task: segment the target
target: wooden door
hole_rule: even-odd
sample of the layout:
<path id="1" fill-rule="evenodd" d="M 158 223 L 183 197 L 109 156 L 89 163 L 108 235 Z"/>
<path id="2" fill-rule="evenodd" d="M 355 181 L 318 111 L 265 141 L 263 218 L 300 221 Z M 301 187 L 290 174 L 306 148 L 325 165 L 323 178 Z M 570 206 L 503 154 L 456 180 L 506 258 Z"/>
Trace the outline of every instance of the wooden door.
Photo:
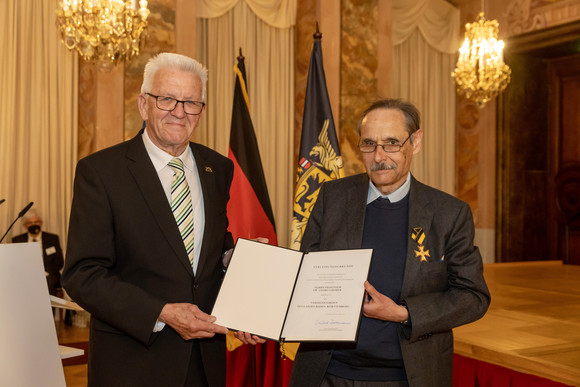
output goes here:
<path id="1" fill-rule="evenodd" d="M 551 215 L 558 227 L 553 231 L 551 247 L 554 255 L 568 263 L 575 264 L 580 264 L 580 53 L 573 56 L 551 60 L 549 65 L 550 83 L 550 132 L 554 134 L 551 143 L 551 166 L 550 176 L 552 180 L 551 203 Z"/>
<path id="2" fill-rule="evenodd" d="M 502 262 L 515 261 L 528 261 L 558 259 L 550 253 L 550 231 L 556 227 L 550 220 L 549 202 L 550 188 L 549 143 L 552 136 L 548 129 L 548 104 L 549 96 L 547 63 L 543 58 L 527 55 L 509 55 L 509 63 L 512 69 L 512 80 L 503 96 L 500 118 L 502 124 L 498 133 L 498 211 L 497 260 Z"/>
<path id="3" fill-rule="evenodd" d="M 574 264 L 580 264 L 580 165 L 580 52 L 580 21 L 510 38 L 506 46 L 506 61 L 512 68 L 512 81 L 498 101 L 497 164 L 496 260 L 500 262 L 512 261 L 561 260 Z"/>

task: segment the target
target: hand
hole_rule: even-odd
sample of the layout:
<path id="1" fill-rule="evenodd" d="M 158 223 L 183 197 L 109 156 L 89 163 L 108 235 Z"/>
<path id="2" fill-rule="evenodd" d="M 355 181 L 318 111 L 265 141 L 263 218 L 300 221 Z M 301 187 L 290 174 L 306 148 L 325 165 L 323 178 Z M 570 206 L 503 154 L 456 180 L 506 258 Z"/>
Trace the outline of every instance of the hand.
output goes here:
<path id="1" fill-rule="evenodd" d="M 257 241 L 258 242 L 267 244 L 269 241 L 269 239 L 264 237 L 257 237 L 253 239 L 250 240 L 255 241 Z"/>
<path id="2" fill-rule="evenodd" d="M 265 343 L 267 341 L 255 335 L 252 335 L 246 332 L 236 331 L 238 332 L 234 332 L 234 336 L 244 343 L 245 344 L 249 344 L 253 345 Z"/>
<path id="3" fill-rule="evenodd" d="M 223 254 L 222 263 L 223 267 L 227 269 L 231 260 L 232 255 L 233 253 L 233 249 L 229 249 Z"/>
<path id="4" fill-rule="evenodd" d="M 403 306 L 396 304 L 393 300 L 377 291 L 368 281 L 365 281 L 364 286 L 367 293 L 367 297 L 363 306 L 363 314 L 365 317 L 378 319 L 388 321 L 401 322 L 408 319 L 408 310 Z"/>
<path id="5" fill-rule="evenodd" d="M 199 338 L 206 338 L 213 337 L 215 333 L 228 334 L 228 329 L 220 325 L 214 324 L 216 318 L 201 311 L 196 305 L 187 303 L 174 303 L 172 304 L 166 304 L 163 308 L 159 316 L 158 320 L 165 323 L 173 328 L 183 339 L 187 340 Z"/>

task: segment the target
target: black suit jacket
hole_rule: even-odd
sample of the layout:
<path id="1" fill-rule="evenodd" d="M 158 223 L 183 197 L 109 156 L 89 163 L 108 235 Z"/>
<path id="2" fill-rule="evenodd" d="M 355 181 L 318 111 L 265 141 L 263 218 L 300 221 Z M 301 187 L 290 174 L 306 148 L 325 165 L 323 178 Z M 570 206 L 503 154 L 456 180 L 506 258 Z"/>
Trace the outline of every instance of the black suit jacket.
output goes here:
<path id="1" fill-rule="evenodd" d="M 214 151 L 199 144 L 190 143 L 197 166 L 204 198 L 205 228 L 199 263 L 195 278 L 177 225 L 157 174 L 147 153 L 140 133 L 134 139 L 88 156 L 78 163 L 76 172 L 63 285 L 73 300 L 91 313 L 89 360 L 89 384 L 96 386 L 184 386 L 193 342 L 183 340 L 169 325 L 156 334 L 151 332 L 165 303 L 194 303 L 205 313 L 210 313 L 223 277 L 222 253 L 233 246 L 233 240 L 227 229 L 228 223 L 226 210 L 233 173 L 233 162 Z M 217 335 L 212 339 L 199 340 L 206 376 L 211 386 L 225 386 L 226 356 L 224 335 Z"/>
<path id="2" fill-rule="evenodd" d="M 47 278 L 47 282 L 50 295 L 57 295 L 57 289 L 60 288 L 60 282 L 61 276 L 60 271 L 63 267 L 64 262 L 63 255 L 58 235 L 43 231 L 41 234 L 41 248 L 43 255 L 43 261 L 45 272 L 48 273 Z M 28 243 L 28 234 L 24 233 L 14 237 L 13 236 L 12 243 Z"/>
<path id="3" fill-rule="evenodd" d="M 474 227 L 472 215 L 468 205 L 456 198 L 421 183 L 412 177 L 411 181 L 406 265 L 400 299 L 407 304 L 412 321 L 412 329 L 399 325 L 399 339 L 408 380 L 410 386 L 451 386 L 453 353 L 453 341 L 452 328 L 477 320 L 483 316 L 490 304 L 490 295 L 483 277 L 483 266 L 478 248 L 473 245 Z M 302 239 L 301 250 L 307 251 L 361 248 L 369 180 L 367 174 L 361 174 L 325 183 L 322 187 Z M 301 344 L 294 362 L 290 385 L 298 387 L 320 386 L 332 355 L 332 344 Z M 422 228 L 426 236 L 423 245 L 430 254 L 425 263 L 417 256 L 418 244 L 411 236 L 413 228 Z"/>

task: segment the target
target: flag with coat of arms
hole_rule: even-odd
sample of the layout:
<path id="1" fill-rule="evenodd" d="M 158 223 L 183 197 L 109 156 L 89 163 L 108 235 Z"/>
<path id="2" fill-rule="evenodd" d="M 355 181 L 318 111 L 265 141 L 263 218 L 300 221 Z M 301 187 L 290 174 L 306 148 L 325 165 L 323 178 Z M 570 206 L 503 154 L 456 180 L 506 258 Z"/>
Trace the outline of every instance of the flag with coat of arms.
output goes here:
<path id="1" fill-rule="evenodd" d="M 328 94 L 322 58 L 321 35 L 318 31 L 314 34 L 314 43 L 310 61 L 304 108 L 300 150 L 298 162 L 293 213 L 291 247 L 299 251 L 302 237 L 312 209 L 316 201 L 321 186 L 323 182 L 340 178 L 345 175 Z"/>

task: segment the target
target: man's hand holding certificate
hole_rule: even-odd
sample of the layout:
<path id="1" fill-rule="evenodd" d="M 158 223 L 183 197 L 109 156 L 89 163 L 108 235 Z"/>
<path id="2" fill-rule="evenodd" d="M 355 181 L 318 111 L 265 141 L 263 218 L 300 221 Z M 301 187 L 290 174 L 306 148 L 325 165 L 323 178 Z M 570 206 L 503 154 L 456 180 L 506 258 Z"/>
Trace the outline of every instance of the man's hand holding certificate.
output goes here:
<path id="1" fill-rule="evenodd" d="M 239 238 L 212 313 L 217 319 L 216 323 L 231 329 L 250 333 L 262 337 L 278 341 L 355 341 L 364 300 L 364 283 L 367 278 L 373 250 L 365 249 L 313 252 L 304 254 L 296 251 Z"/>

